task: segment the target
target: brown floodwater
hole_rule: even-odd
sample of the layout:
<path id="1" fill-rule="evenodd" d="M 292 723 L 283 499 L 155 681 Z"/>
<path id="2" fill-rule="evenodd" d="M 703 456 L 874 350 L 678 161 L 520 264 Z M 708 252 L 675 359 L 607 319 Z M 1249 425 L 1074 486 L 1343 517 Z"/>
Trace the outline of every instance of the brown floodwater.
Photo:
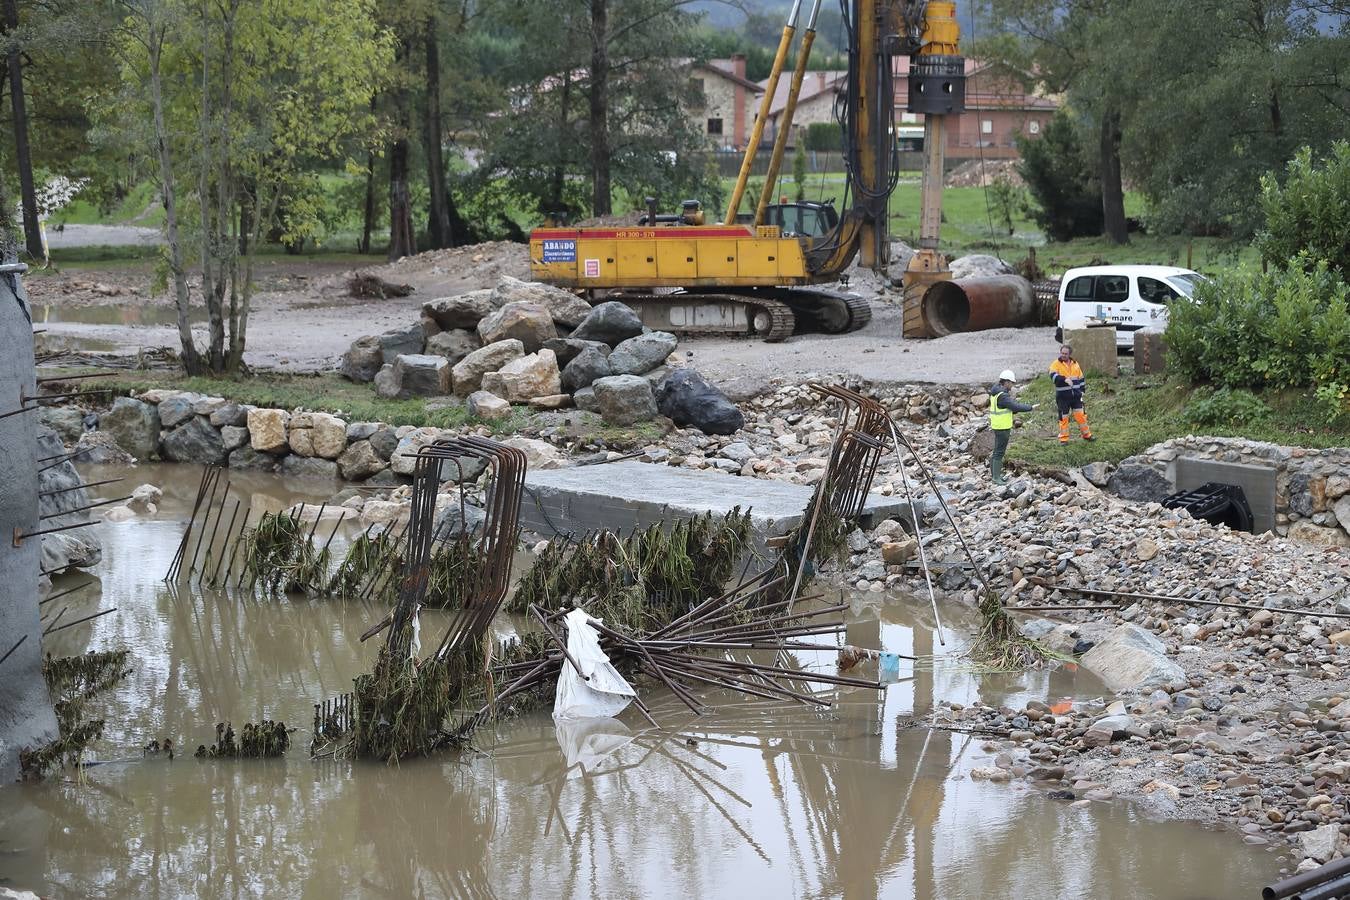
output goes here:
<path id="1" fill-rule="evenodd" d="M 383 611 L 353 603 L 306 599 L 262 600 L 195 589 L 174 593 L 162 583 L 195 493 L 199 469 L 144 465 L 104 493 L 150 481 L 166 489 L 165 503 L 154 519 L 98 526 L 105 558 L 92 575 L 60 579 L 60 588 L 88 583 L 70 602 L 69 618 L 116 604 L 118 613 L 54 634 L 47 649 L 58 656 L 120 645 L 133 648 L 135 671 L 103 704 L 107 733 L 91 755 L 99 764 L 64 778 L 0 789 L 0 886 L 31 889 L 46 897 L 606 897 L 1185 898 L 1254 897 L 1282 865 L 1278 855 L 1245 847 L 1237 834 L 1182 823 L 1151 821 L 1122 801 L 1071 808 L 1035 787 L 973 781 L 969 770 L 991 762 L 978 737 L 904 727 L 942 699 L 999 704 L 1103 694 L 1089 674 L 1061 671 L 978 677 L 955 657 L 967 643 L 970 618 L 949 609 L 941 647 L 925 603 L 874 594 L 856 598 L 847 640 L 906 654 L 952 656 L 902 675 L 883 692 L 829 691 L 836 704 L 825 712 L 725 695 L 706 717 L 694 717 L 658 686 L 639 685 L 664 727 L 656 731 L 634 713 L 558 730 L 545 710 L 479 730 L 473 751 L 390 765 L 308 760 L 312 703 L 350 689 L 351 677 L 369 668 L 377 648 L 358 637 Z M 298 728 L 285 760 L 197 761 L 190 750 L 212 740 L 215 722 L 281 719 Z M 325 498 L 325 491 L 263 475 L 233 477 L 258 510 Z M 137 748 L 167 735 L 187 752 L 173 760 L 143 757 Z M 799 661 L 831 672 L 834 661 L 824 654 Z"/>

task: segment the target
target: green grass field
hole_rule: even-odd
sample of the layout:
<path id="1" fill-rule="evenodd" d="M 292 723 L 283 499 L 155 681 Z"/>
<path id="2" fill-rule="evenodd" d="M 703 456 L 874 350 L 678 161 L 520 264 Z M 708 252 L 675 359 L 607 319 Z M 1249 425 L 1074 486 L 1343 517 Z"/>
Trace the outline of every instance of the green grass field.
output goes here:
<path id="1" fill-rule="evenodd" d="M 1175 377 L 1126 375 L 1116 379 L 1090 378 L 1085 407 L 1095 442 L 1081 441 L 1075 424 L 1071 423 L 1071 442 L 1065 447 L 1058 443 L 1058 425 L 1053 386 L 1048 376 L 1039 376 L 1018 392 L 1021 401 L 1041 404 L 1038 410 L 1017 416 L 1023 426 L 1016 431 L 1008 454 L 1011 460 L 1043 466 L 1080 466 L 1093 461 L 1117 462 L 1158 442 L 1194 433 L 1226 437 L 1237 437 L 1312 448 L 1350 446 L 1350 429 L 1328 425 L 1322 418 L 1322 411 L 1308 393 L 1296 391 L 1268 393 L 1262 397 L 1271 412 L 1265 421 L 1229 426 L 1196 426 L 1187 421 L 1184 410 L 1194 397 L 1203 396 L 1207 388 L 1198 389 Z"/>

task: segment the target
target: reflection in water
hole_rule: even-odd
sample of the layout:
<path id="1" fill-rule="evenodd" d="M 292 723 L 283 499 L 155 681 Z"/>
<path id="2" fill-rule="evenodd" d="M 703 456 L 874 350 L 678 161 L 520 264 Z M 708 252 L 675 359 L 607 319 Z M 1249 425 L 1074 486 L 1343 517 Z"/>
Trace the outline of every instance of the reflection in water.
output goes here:
<path id="1" fill-rule="evenodd" d="M 135 672 L 112 699 L 99 764 L 81 780 L 0 790 L 0 882 L 57 896 L 542 897 L 738 895 L 745 897 L 1249 897 L 1279 866 L 1274 855 L 1251 856 L 1234 837 L 1180 824 L 1144 823 L 1124 804 L 1068 809 L 1031 788 L 972 781 L 967 772 L 982 761 L 978 738 L 904 727 L 940 699 L 1015 704 L 1032 697 L 1097 696 L 1101 687 L 1083 675 L 1060 671 L 976 678 L 953 662 L 907 672 L 882 694 L 853 690 L 823 692 L 837 704 L 823 711 L 727 693 L 713 713 L 698 718 L 665 693 L 648 687 L 661 730 L 635 717 L 576 728 L 556 727 L 545 710 L 481 730 L 472 751 L 399 765 L 306 760 L 313 701 L 345 690 L 376 653 L 358 637 L 384 610 L 324 600 L 275 601 L 196 590 L 173 594 L 159 580 L 172 557 L 199 475 L 192 467 L 155 467 L 135 472 L 166 487 L 165 506 L 156 521 L 99 526 L 106 546 L 100 586 L 76 593 L 70 615 L 112 600 L 122 612 L 60 633 L 50 648 L 57 655 L 125 643 L 137 657 Z M 142 760 L 132 748 L 169 735 L 186 750 L 210 740 L 215 721 L 278 718 L 300 727 L 289 759 L 270 761 Z M 953 610 L 945 647 L 937 647 L 922 603 L 879 604 L 869 595 L 846 639 L 911 655 L 961 652 L 963 619 Z M 257 502 L 282 505 L 313 499 L 264 476 L 247 485 Z M 826 655 L 802 653 L 801 666 L 832 665 Z"/>

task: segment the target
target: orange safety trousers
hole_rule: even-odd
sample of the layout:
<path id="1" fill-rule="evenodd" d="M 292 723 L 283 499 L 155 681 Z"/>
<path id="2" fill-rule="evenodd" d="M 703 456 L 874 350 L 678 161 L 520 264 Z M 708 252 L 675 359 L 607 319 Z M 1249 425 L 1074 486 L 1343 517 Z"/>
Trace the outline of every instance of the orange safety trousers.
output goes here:
<path id="1" fill-rule="evenodd" d="M 1081 436 L 1086 439 L 1092 438 L 1092 434 L 1087 422 L 1085 411 L 1080 408 L 1072 410 L 1072 416 L 1079 427 Z M 1069 416 L 1062 416 L 1059 421 L 1059 441 L 1066 444 L 1069 440 Z"/>

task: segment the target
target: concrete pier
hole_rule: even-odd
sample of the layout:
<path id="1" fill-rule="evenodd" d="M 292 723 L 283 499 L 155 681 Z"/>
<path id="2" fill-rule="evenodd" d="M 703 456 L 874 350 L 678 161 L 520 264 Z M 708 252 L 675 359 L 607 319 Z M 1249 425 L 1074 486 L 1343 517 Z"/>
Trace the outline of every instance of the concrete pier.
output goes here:
<path id="1" fill-rule="evenodd" d="M 528 472 L 521 512 L 522 527 L 550 537 L 559 534 L 577 535 L 603 528 L 622 533 L 660 523 L 668 524 L 706 513 L 725 515 L 737 507 L 750 511 L 756 543 L 761 549 L 766 538 L 787 533 L 800 522 L 814 487 L 731 475 L 713 470 L 696 470 L 630 461 L 622 461 L 562 469 Z M 890 517 L 913 523 L 903 498 L 871 495 L 864 509 L 864 525 Z"/>

